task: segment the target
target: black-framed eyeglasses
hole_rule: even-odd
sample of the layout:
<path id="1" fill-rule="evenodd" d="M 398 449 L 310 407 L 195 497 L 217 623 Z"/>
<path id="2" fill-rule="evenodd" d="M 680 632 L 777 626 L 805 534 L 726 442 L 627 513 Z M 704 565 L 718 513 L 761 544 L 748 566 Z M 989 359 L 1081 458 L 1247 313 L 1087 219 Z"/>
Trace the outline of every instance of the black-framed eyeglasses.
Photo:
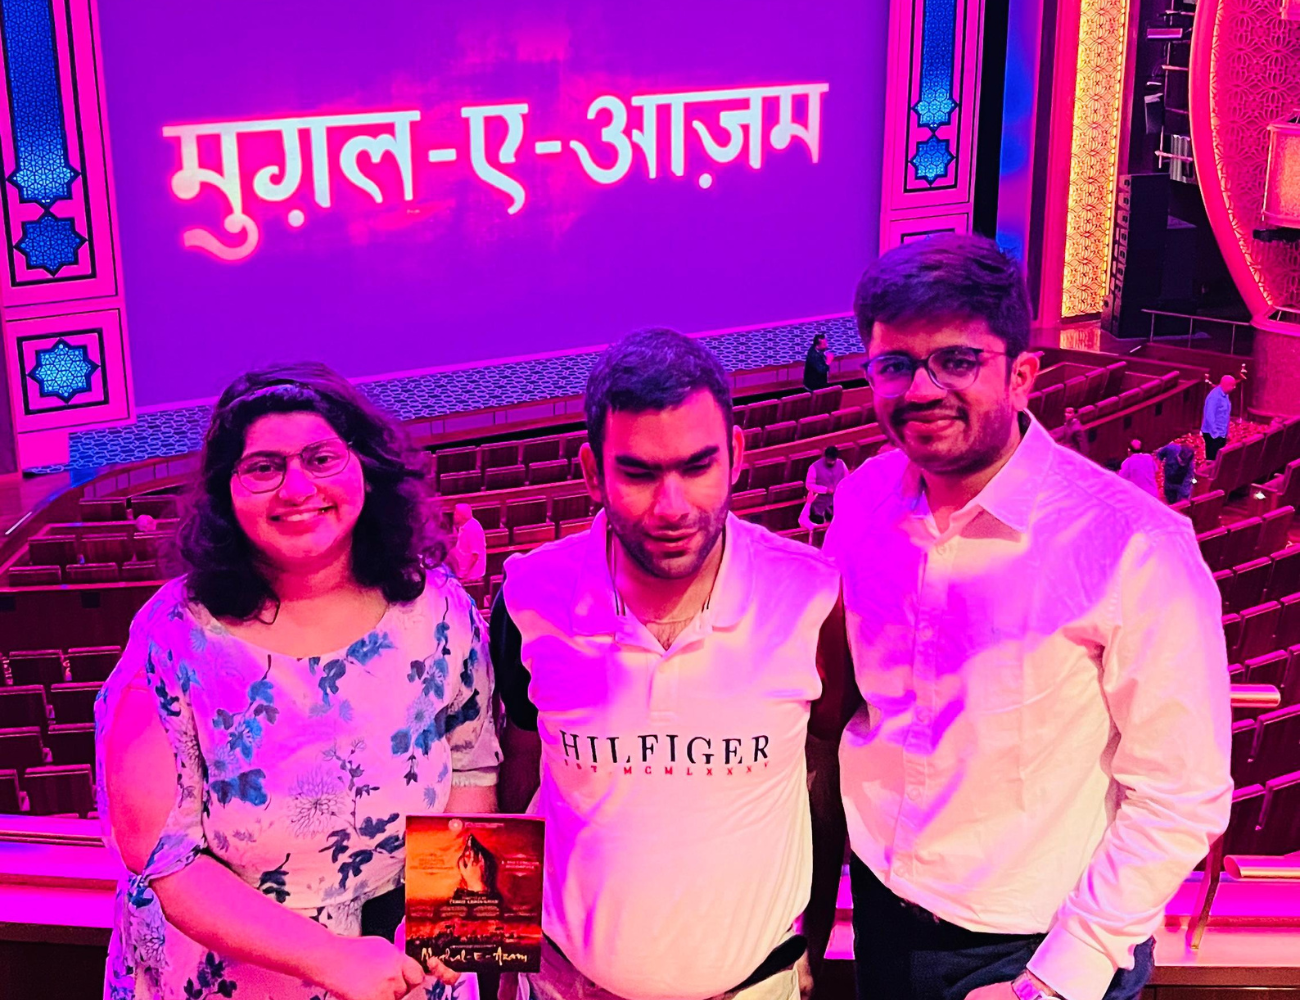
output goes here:
<path id="1" fill-rule="evenodd" d="M 265 493 L 278 489 L 284 481 L 290 460 L 296 458 L 305 473 L 316 480 L 338 475 L 348 467 L 352 452 L 348 445 L 340 439 L 329 439 L 309 444 L 298 453 L 289 455 L 267 452 L 260 452 L 244 457 L 235 465 L 234 474 L 245 489 L 252 493 Z"/>
<path id="2" fill-rule="evenodd" d="M 904 395 L 912 384 L 917 368 L 924 368 L 935 386 L 946 391 L 961 391 L 970 387 L 976 380 L 986 357 L 1007 356 L 1005 352 L 958 345 L 938 349 L 919 359 L 902 352 L 880 354 L 870 359 L 865 366 L 868 381 L 875 393 L 886 398 L 894 398 Z"/>

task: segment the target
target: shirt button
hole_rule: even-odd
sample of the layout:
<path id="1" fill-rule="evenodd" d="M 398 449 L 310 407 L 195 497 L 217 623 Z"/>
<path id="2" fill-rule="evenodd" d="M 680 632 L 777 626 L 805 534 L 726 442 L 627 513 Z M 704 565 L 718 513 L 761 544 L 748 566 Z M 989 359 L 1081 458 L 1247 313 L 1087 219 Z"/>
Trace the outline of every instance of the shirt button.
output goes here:
<path id="1" fill-rule="evenodd" d="M 931 717 L 931 715 L 928 709 L 921 708 L 917 712 L 917 720 L 923 724 L 929 724 Z"/>
<path id="2" fill-rule="evenodd" d="M 907 794 L 908 799 L 914 802 L 918 800 L 920 796 L 919 789 L 913 787 L 908 789 Z"/>

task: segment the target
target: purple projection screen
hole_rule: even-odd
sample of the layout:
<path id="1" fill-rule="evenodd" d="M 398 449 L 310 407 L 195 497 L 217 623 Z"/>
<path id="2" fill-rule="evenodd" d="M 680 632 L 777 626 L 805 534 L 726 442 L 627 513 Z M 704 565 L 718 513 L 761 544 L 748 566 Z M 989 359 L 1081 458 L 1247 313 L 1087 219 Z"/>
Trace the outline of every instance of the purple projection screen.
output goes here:
<path id="1" fill-rule="evenodd" d="M 136 399 L 144 407 L 214 396 L 233 375 L 254 364 L 293 358 L 319 358 L 354 378 L 602 345 L 639 326 L 665 325 L 693 333 L 846 312 L 857 275 L 877 248 L 887 0 L 692 2 L 665 0 L 646 5 L 518 0 L 366 3 L 230 0 L 208 5 L 100 0 L 100 20 Z"/>

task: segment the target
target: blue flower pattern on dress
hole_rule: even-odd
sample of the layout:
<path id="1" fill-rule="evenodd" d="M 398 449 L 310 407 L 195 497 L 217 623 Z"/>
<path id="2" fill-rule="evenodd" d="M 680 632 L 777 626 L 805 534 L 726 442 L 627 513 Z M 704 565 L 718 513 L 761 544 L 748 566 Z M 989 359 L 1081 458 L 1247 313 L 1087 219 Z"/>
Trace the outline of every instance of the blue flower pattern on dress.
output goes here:
<path id="1" fill-rule="evenodd" d="M 118 893 L 104 994 L 111 1000 L 208 1000 L 325 999 L 322 988 L 205 949 L 166 922 L 151 882 L 182 869 L 203 852 L 212 855 L 264 895 L 344 935 L 359 934 L 361 904 L 399 884 L 403 875 L 406 814 L 445 810 L 451 784 L 493 784 L 500 753 L 493 728 L 482 707 L 491 704 L 491 677 L 480 616 L 458 583 L 435 573 L 421 598 L 409 605 L 391 607 L 378 627 L 337 654 L 301 659 L 268 653 L 232 635 L 202 610 L 187 604 L 181 580 L 165 585 L 136 617 L 126 652 L 95 705 L 101 753 L 104 729 L 125 686 L 142 673 L 171 744 L 177 770 L 177 800 L 142 874 L 123 877 Z M 429 990 L 429 996 L 465 998 L 468 988 Z M 101 769 L 99 815 L 109 816 Z M 106 843 L 116 852 L 111 829 L 105 820 Z"/>

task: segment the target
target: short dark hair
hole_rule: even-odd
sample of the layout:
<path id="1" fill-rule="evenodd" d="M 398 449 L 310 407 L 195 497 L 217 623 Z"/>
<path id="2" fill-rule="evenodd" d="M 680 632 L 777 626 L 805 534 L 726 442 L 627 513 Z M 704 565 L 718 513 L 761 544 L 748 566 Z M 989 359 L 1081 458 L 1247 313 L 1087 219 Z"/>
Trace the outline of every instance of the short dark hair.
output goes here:
<path id="1" fill-rule="evenodd" d="M 824 333 L 817 333 L 813 335 L 812 346 L 815 347 L 819 341 L 827 340 L 827 335 Z"/>
<path id="2" fill-rule="evenodd" d="M 839 457 L 839 450 L 837 446 L 832 444 L 832 445 L 827 446 L 824 452 L 824 457 L 833 460 L 837 460 Z"/>
<path id="3" fill-rule="evenodd" d="M 607 415 L 611 412 L 639 413 L 662 410 L 681 405 L 690 395 L 702 390 L 711 393 L 722 412 L 728 436 L 728 452 L 730 456 L 730 436 L 735 422 L 729 380 L 717 356 L 701 342 L 668 329 L 654 328 L 633 333 L 606 350 L 597 361 L 588 378 L 584 403 L 588 438 L 599 467 L 603 468 L 602 452 Z"/>
<path id="4" fill-rule="evenodd" d="M 1029 343 L 1030 308 L 1026 286 L 1019 264 L 1003 252 L 993 240 L 977 235 L 940 234 L 891 249 L 865 270 L 855 292 L 854 311 L 862 341 L 868 344 L 876 321 L 898 326 L 925 320 L 985 320 L 991 333 L 1001 339 L 1011 360 L 1027 350 Z"/>
<path id="5" fill-rule="evenodd" d="M 380 588 L 389 603 L 407 603 L 422 594 L 426 580 L 423 557 L 438 562 L 447 554 L 444 542 L 439 550 L 422 552 L 421 505 L 425 495 L 425 473 L 398 427 L 340 375 L 321 363 L 308 362 L 273 366 L 239 375 L 221 395 L 206 433 L 199 473 L 179 535 L 179 554 L 186 570 L 188 595 L 215 616 L 248 621 L 269 604 L 278 604 L 278 598 L 258 563 L 254 546 L 234 517 L 230 480 L 244 447 L 247 428 L 260 417 L 276 413 L 314 412 L 326 419 L 361 462 L 368 492 L 352 536 L 352 572 L 360 585 Z"/>

